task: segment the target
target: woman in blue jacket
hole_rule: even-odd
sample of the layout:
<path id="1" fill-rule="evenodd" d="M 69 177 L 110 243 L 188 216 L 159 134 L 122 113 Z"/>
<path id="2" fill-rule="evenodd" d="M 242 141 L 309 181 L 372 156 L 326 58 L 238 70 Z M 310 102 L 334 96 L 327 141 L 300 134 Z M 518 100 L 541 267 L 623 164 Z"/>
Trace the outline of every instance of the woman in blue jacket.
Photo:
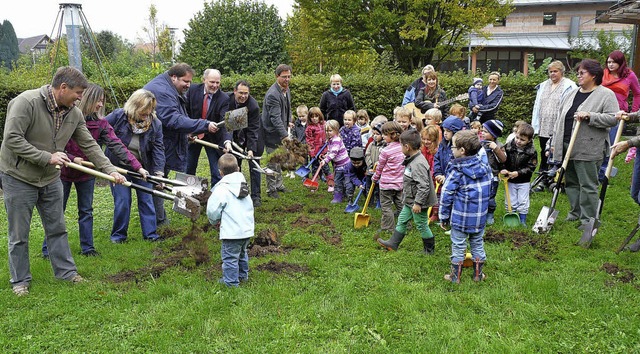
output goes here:
<path id="1" fill-rule="evenodd" d="M 163 140 L 162 125 L 155 115 L 156 99 L 152 92 L 141 89 L 134 92 L 125 104 L 123 109 L 116 109 L 105 118 L 113 127 L 116 134 L 149 173 L 163 177 L 165 160 Z M 115 243 L 124 243 L 127 238 L 131 209 L 131 188 L 121 185 L 112 185 L 111 189 L 114 200 L 114 217 L 111 235 L 111 241 Z M 138 203 L 138 209 L 142 232 L 144 240 L 155 241 L 159 239 L 157 232 L 156 215 L 152 195 L 141 191 L 136 191 Z M 154 187 L 146 181 L 127 176 L 127 179 L 134 183 L 149 187 Z M 119 160 L 108 148 L 105 154 L 116 165 Z"/>

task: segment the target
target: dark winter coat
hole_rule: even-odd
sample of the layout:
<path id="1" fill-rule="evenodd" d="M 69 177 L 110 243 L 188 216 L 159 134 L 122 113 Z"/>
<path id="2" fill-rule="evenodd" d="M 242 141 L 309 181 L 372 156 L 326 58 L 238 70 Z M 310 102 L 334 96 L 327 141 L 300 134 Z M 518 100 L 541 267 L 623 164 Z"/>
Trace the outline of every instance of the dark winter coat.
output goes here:
<path id="1" fill-rule="evenodd" d="M 415 106 L 421 109 L 422 113 L 425 113 L 428 109 L 434 108 L 434 104 L 437 102 L 441 102 L 446 100 L 446 92 L 438 86 L 435 90 L 431 95 L 427 95 L 426 88 L 419 91 L 416 97 L 415 102 Z M 441 112 L 443 117 L 449 116 L 448 109 L 448 105 L 439 105 L 439 109 Z"/>
<path id="2" fill-rule="evenodd" d="M 210 122 L 223 122 L 226 113 L 229 107 L 229 96 L 221 90 L 217 90 L 212 96 L 206 115 L 206 120 Z M 204 84 L 196 84 L 189 87 L 187 94 L 186 99 L 187 114 L 193 119 L 201 119 L 205 89 Z M 208 132 L 204 134 L 203 140 L 219 145 L 223 145 L 227 141 L 231 141 L 232 137 L 231 133 L 226 130 L 225 124 L 219 124 L 217 132 L 212 134 Z"/>
<path id="3" fill-rule="evenodd" d="M 325 122 L 331 119 L 337 121 L 341 127 L 344 125 L 343 118 L 344 113 L 348 110 L 355 110 L 355 106 L 353 98 L 348 89 L 344 88 L 337 96 L 329 89 L 322 94 L 320 102 L 320 108 L 324 116 Z"/>
<path id="4" fill-rule="evenodd" d="M 509 180 L 509 182 L 516 183 L 529 183 L 537 165 L 537 154 L 532 141 L 522 149 L 517 147 L 515 139 L 514 139 L 505 145 L 505 151 L 507 156 L 507 160 L 504 164 L 504 168 L 509 171 L 518 171 L 518 177 Z"/>
<path id="5" fill-rule="evenodd" d="M 248 112 L 248 123 L 246 128 L 239 130 L 233 132 L 233 141 L 245 149 L 254 153 L 254 156 L 261 156 L 264 151 L 264 138 L 260 113 L 260 108 L 257 102 L 250 94 L 246 102 L 243 104 L 236 102 L 234 94 L 230 93 L 229 95 L 228 106 L 229 111 L 247 106 Z"/>
<path id="6" fill-rule="evenodd" d="M 483 98 L 479 110 L 478 115 L 481 122 L 482 123 L 492 119 L 495 119 L 496 113 L 503 98 L 503 92 L 499 85 L 496 88 L 491 94 L 492 95 L 487 95 L 488 86 L 483 86 L 482 92 Z"/>
<path id="7" fill-rule="evenodd" d="M 262 111 L 262 122 L 266 146 L 274 149 L 278 147 L 283 139 L 288 136 L 287 129 L 292 118 L 291 114 L 291 94 L 289 88 L 286 89 L 286 98 L 277 82 L 270 87 L 265 95 Z"/>

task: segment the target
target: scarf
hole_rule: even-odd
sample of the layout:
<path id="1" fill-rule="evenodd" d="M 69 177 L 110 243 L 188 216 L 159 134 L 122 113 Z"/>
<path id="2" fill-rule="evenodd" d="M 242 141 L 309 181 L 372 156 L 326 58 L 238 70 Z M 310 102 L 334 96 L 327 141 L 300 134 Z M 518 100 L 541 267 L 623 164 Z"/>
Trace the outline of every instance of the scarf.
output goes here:
<path id="1" fill-rule="evenodd" d="M 152 113 L 152 114 L 145 118 L 140 119 L 136 117 L 132 118 L 133 117 L 127 117 L 128 121 L 131 126 L 132 130 L 134 134 L 141 134 L 145 132 L 150 128 L 152 120 L 155 118 L 155 113 Z"/>

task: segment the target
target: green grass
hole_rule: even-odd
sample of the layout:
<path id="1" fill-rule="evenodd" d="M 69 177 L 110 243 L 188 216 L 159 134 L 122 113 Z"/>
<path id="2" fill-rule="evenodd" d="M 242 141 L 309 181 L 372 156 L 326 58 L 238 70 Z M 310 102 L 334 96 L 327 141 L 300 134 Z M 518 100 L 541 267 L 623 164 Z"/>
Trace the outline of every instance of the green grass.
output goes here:
<path id="1" fill-rule="evenodd" d="M 639 255 L 626 252 L 617 255 L 613 252 L 636 223 L 639 210 L 628 195 L 632 167 L 620 159 L 615 162 L 621 170 L 610 186 L 602 219 L 604 223 L 590 250 L 573 245 L 581 236 L 574 223 L 564 223 L 568 206 L 564 195 L 559 198 L 560 219 L 548 235 L 526 234 L 545 241 L 515 249 L 513 242 L 486 243 L 488 281 L 474 284 L 468 269 L 464 271 L 462 285 L 451 285 L 442 279 L 449 266 L 450 242 L 437 225 L 431 225 L 436 237 L 436 256 L 421 256 L 422 244 L 415 230 L 411 231 L 397 252 L 382 251 L 372 240 L 379 224 L 380 210 L 370 209 L 371 225 L 366 229 L 353 230 L 353 214 L 343 214 L 345 204 L 330 206 L 331 195 L 321 188 L 314 196 L 302 187 L 300 179 L 285 179 L 286 186 L 294 191 L 274 200 L 265 197 L 256 214 L 256 232 L 270 228 L 276 231 L 284 246 L 292 247 L 288 253 L 250 259 L 250 281 L 237 289 L 225 289 L 215 281 L 221 276 L 218 233 L 211 228 L 205 235 L 212 260 L 196 267 L 188 260 L 156 276 L 142 273 L 138 280 L 115 284 L 110 277 L 118 272 L 152 266 L 179 244 L 192 225 L 186 218 L 170 211 L 171 227 L 179 234 L 159 244 L 142 241 L 137 213 L 133 213 L 128 244 L 110 244 L 113 201 L 108 187 L 95 188 L 95 243 L 102 256 L 93 259 L 79 256 L 75 194 L 66 213 L 71 248 L 79 270 L 90 282 L 74 286 L 54 279 L 49 262 L 39 257 L 43 234 L 38 217 L 34 218 L 30 240 L 32 280 L 30 296 L 17 298 L 10 289 L 6 262 L 0 263 L 0 279 L 6 283 L 0 294 L 3 312 L 0 328 L 1 352 L 222 352 L 307 353 L 542 352 L 572 352 L 619 353 L 640 352 L 639 287 L 638 279 L 626 283 L 602 270 L 606 261 L 639 274 Z M 306 267 L 307 271 L 276 273 L 257 268 L 269 262 L 285 262 Z M 528 224 L 534 221 L 542 205 L 550 205 L 551 193 L 534 194 Z M 290 225 L 302 215 L 321 222 L 327 216 L 335 227 L 315 225 L 300 229 Z M 7 254 L 5 210 L 0 211 L 0 253 Z M 496 225 L 488 229 L 513 233 L 501 226 L 502 208 L 498 210 Z M 319 235 L 323 231 L 329 236 L 340 234 L 341 242 L 334 245 Z M 208 168 L 203 154 L 198 175 L 206 176 Z M 283 210 L 296 204 L 306 204 L 299 212 L 287 212 Z M 311 212 L 318 207 L 328 207 L 328 213 Z M 204 215 L 196 222 L 200 228 L 207 224 Z M 502 205 L 502 187 L 497 200 Z"/>

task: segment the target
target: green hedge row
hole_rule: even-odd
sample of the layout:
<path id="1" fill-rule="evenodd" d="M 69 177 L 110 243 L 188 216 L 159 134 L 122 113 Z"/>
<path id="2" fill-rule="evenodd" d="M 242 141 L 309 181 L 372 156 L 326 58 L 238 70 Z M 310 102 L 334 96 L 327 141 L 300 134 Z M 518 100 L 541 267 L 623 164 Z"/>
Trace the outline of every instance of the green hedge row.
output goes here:
<path id="1" fill-rule="evenodd" d="M 366 109 L 371 117 L 381 114 L 391 118 L 393 109 L 401 103 L 405 89 L 417 76 L 378 73 L 373 75 L 359 74 L 343 76 L 344 84 L 352 93 L 357 109 Z M 527 77 L 517 73 L 502 76 L 500 84 L 505 93 L 504 99 L 498 113 L 498 118 L 502 120 L 509 129 L 516 120 L 529 121 L 535 97 L 535 86 L 545 78 L 537 74 Z M 294 75 L 291 81 L 292 103 L 294 110 L 300 103 L 310 107 L 318 105 L 321 95 L 329 86 L 329 75 Z M 25 80 L 5 78 L 0 73 L 0 126 L 3 132 L 7 103 L 22 91 L 40 86 L 48 80 L 29 78 Z M 261 105 L 265 93 L 275 80 L 274 74 L 258 74 L 251 76 L 224 76 L 221 84 L 224 91 L 232 91 L 234 83 L 241 78 L 247 80 L 251 86 L 251 94 Z M 466 92 L 473 78 L 461 72 L 439 74 L 440 83 L 449 98 Z M 111 84 L 114 88 L 118 103 L 122 106 L 130 94 L 150 80 L 152 76 L 147 78 L 125 79 L 111 78 Z M 113 99 L 107 97 L 107 112 L 117 108 Z M 486 75 L 482 75 L 487 83 Z M 462 102 L 466 106 L 468 102 Z"/>

